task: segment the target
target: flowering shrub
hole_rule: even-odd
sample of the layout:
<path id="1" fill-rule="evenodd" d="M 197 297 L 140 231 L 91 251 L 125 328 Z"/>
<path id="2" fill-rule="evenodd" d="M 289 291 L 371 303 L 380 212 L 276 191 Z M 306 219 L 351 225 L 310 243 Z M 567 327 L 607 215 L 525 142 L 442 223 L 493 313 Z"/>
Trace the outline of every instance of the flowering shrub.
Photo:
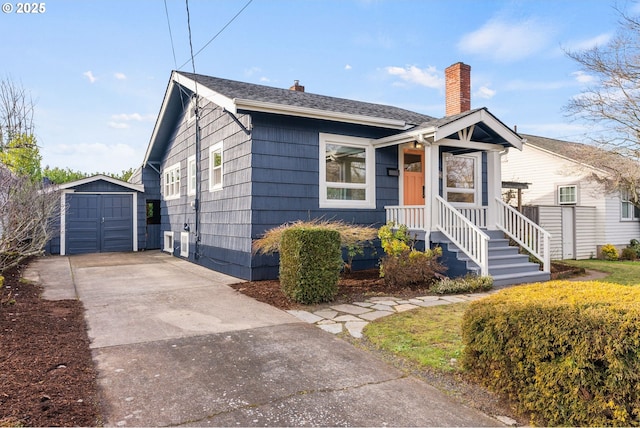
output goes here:
<path id="1" fill-rule="evenodd" d="M 380 275 L 387 285 L 398 287 L 427 285 L 435 280 L 439 274 L 447 269 L 437 261 L 442 254 L 442 249 L 438 247 L 422 251 L 414 250 L 414 241 L 410 238 L 407 226 L 401 225 L 396 227 L 394 223 L 389 223 L 379 229 L 378 235 L 385 254 L 380 263 Z"/>
<path id="2" fill-rule="evenodd" d="M 601 253 L 604 260 L 613 261 L 619 260 L 619 256 L 617 248 L 614 245 L 610 244 L 605 244 L 601 249 Z"/>

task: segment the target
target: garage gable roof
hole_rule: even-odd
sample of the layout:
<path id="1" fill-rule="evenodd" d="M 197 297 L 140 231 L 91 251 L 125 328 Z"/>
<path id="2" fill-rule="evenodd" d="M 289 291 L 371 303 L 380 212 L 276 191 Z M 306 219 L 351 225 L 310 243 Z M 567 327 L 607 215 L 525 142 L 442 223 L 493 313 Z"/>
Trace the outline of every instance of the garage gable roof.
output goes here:
<path id="1" fill-rule="evenodd" d="M 70 182 L 59 185 L 58 188 L 62 190 L 74 189 L 75 188 L 87 184 L 99 181 L 102 181 L 122 187 L 128 190 L 131 190 L 139 192 L 144 192 L 144 186 L 130 183 L 108 176 L 102 174 L 98 174 L 93 176 Z"/>

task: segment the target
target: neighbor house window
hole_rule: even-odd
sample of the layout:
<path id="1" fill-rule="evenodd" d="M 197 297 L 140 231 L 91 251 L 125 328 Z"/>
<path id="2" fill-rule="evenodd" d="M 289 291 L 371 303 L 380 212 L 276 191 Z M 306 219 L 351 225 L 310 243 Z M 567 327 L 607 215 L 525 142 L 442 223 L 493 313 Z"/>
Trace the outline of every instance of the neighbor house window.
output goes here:
<path id="1" fill-rule="evenodd" d="M 479 197 L 481 186 L 481 154 L 455 155 L 448 153 L 444 153 L 444 188 L 446 196 L 446 201 L 457 205 L 480 205 Z"/>
<path id="2" fill-rule="evenodd" d="M 621 216 L 622 220 L 638 220 L 640 217 L 640 209 L 634 205 L 630 200 L 631 198 L 629 193 L 626 189 L 621 192 Z"/>
<path id="3" fill-rule="evenodd" d="M 577 204 L 577 185 L 570 185 L 568 186 L 558 186 L 558 201 L 560 205 L 573 205 Z"/>
<path id="4" fill-rule="evenodd" d="M 375 208 L 375 151 L 369 139 L 327 134 L 320 134 L 320 208 Z"/>
<path id="5" fill-rule="evenodd" d="M 178 163 L 166 168 L 165 168 L 163 176 L 164 182 L 164 195 L 165 199 L 174 199 L 180 197 L 180 164 Z"/>
<path id="6" fill-rule="evenodd" d="M 188 157 L 187 166 L 187 191 L 188 195 L 196 195 L 196 159 L 195 155 Z"/>
<path id="7" fill-rule="evenodd" d="M 215 190 L 222 189 L 223 185 L 223 143 L 219 142 L 210 148 L 209 159 L 209 190 L 211 191 Z"/>

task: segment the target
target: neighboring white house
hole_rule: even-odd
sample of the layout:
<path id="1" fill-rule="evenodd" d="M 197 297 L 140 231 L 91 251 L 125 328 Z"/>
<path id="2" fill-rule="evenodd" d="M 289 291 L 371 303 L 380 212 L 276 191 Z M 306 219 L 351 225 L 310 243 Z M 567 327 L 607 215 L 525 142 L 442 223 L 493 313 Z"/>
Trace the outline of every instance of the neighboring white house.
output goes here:
<path id="1" fill-rule="evenodd" d="M 528 183 L 527 189 L 522 190 L 522 200 L 524 212 L 552 235 L 551 246 L 551 255 L 553 259 L 585 259 L 598 256 L 601 246 L 611 243 L 620 249 L 626 247 L 631 239 L 640 239 L 640 211 L 626 200 L 623 192 L 606 193 L 603 187 L 587 177 L 595 174 L 601 177 L 606 177 L 608 173 L 575 160 L 576 154 L 588 147 L 581 144 L 529 135 L 521 135 L 526 140 L 522 151 L 511 150 L 502 159 L 502 180 Z"/>

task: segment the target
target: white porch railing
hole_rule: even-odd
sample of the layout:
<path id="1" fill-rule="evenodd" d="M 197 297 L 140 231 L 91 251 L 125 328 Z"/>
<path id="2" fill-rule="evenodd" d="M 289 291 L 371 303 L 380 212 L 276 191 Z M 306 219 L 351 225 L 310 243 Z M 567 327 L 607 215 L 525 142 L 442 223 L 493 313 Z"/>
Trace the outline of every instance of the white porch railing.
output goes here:
<path id="1" fill-rule="evenodd" d="M 386 218 L 387 222 L 392 222 L 405 225 L 410 229 L 427 230 L 425 218 L 425 213 L 426 207 L 423 205 L 414 206 L 389 206 L 385 207 L 386 213 Z"/>
<path id="2" fill-rule="evenodd" d="M 497 208 L 497 227 L 504 232 L 520 245 L 541 261 L 543 262 L 543 271 L 549 273 L 551 265 L 550 260 L 550 243 L 551 235 L 542 228 L 513 208 L 505 203 L 500 198 L 496 198 Z"/>
<path id="3" fill-rule="evenodd" d="M 489 236 L 473 223 L 461 212 L 439 196 L 436 196 L 438 215 L 435 226 L 441 232 L 454 244 L 461 250 L 474 262 L 480 266 L 480 273 L 483 277 L 489 274 L 488 263 L 488 248 Z"/>
<path id="4" fill-rule="evenodd" d="M 473 208 L 457 208 L 458 211 L 473 224 L 480 228 L 487 228 L 487 207 L 475 207 Z"/>

